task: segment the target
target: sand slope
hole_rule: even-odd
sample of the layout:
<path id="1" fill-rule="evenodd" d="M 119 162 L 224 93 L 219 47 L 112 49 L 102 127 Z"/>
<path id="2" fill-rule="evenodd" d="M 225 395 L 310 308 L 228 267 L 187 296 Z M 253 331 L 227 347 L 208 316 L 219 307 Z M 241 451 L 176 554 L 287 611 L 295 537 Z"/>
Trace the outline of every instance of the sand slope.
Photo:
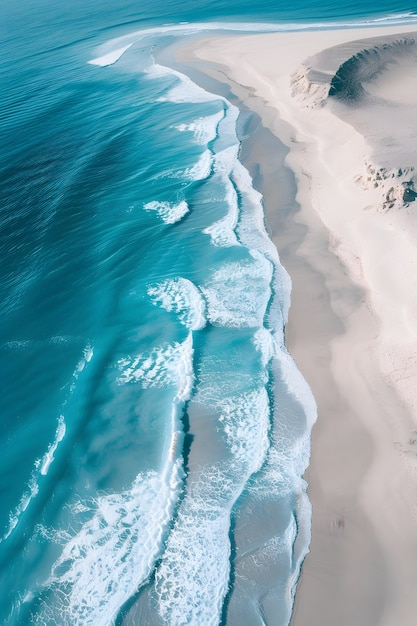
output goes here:
<path id="1" fill-rule="evenodd" d="M 287 334 L 289 348 L 310 384 L 318 402 L 319 418 L 313 432 L 311 465 L 307 475 L 313 510 L 312 545 L 304 566 L 296 600 L 292 626 L 410 626 L 416 622 L 417 538 L 417 235 L 415 191 L 417 82 L 414 63 L 417 55 L 413 29 L 390 28 L 270 34 L 202 39 L 182 53 L 184 58 L 216 62 L 218 72 L 263 119 L 264 123 L 291 148 L 286 161 L 296 175 L 300 210 L 295 219 L 308 228 L 294 255 L 283 260 L 293 279 L 294 289 Z M 294 257 L 302 258 L 308 270 L 299 271 Z M 279 250 L 280 232 L 273 234 Z"/>

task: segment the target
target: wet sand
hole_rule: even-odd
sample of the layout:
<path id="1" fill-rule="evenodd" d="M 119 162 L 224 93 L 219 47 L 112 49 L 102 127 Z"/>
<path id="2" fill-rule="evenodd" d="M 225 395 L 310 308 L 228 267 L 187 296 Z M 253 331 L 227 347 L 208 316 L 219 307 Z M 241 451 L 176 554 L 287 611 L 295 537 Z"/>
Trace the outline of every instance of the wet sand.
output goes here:
<path id="1" fill-rule="evenodd" d="M 322 102 L 322 83 L 311 81 L 306 69 L 335 72 L 342 61 L 369 44 L 349 48 L 350 42 L 381 36 L 390 38 L 406 28 L 222 37 L 198 40 L 179 54 L 179 58 L 229 84 L 231 91 L 262 118 L 264 128 L 258 131 L 241 156 L 264 194 L 268 225 L 283 262 L 293 281 L 292 302 L 286 336 L 288 348 L 309 383 L 317 401 L 319 418 L 313 430 L 311 462 L 306 476 L 313 509 L 311 551 L 304 563 L 293 612 L 292 626 L 393 626 L 414 624 L 417 607 L 414 590 L 417 573 L 416 395 L 417 369 L 415 361 L 417 312 L 412 264 L 417 262 L 417 248 L 411 235 L 417 231 L 412 204 L 402 202 L 403 177 L 398 171 L 413 165 L 413 138 L 405 127 L 413 118 L 414 104 L 400 95 L 399 80 L 410 80 L 403 68 L 411 58 L 384 60 L 386 69 L 367 82 L 370 96 L 379 98 L 378 102 L 363 98 L 352 107 L 345 102 Z M 394 105 L 408 108 L 387 131 L 386 120 L 392 118 L 392 103 L 384 101 L 390 92 L 390 75 L 397 99 Z M 289 152 L 276 159 L 275 145 L 269 131 L 287 145 Z M 305 64 L 295 83 L 293 77 L 306 57 L 313 60 Z M 393 187 L 401 191 L 390 208 Z M 328 48 L 327 57 L 317 55 Z"/>

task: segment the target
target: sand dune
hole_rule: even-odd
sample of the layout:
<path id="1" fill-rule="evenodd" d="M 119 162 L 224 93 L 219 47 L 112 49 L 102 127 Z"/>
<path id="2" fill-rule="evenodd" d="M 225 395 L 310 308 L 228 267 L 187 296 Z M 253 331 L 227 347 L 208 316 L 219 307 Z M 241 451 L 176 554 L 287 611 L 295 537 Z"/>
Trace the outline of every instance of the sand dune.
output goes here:
<path id="1" fill-rule="evenodd" d="M 313 432 L 311 464 L 307 476 L 313 511 L 311 551 L 305 561 L 295 603 L 293 626 L 407 626 L 415 623 L 417 566 L 417 221 L 416 183 L 417 83 L 417 30 L 400 27 L 201 38 L 179 54 L 190 65 L 204 62 L 204 70 L 229 83 L 233 90 L 290 149 L 286 162 L 296 175 L 299 211 L 292 216 L 293 222 L 306 226 L 305 235 L 282 260 L 293 278 L 293 299 L 287 331 L 288 346 L 312 388 L 318 404 L 319 418 Z M 274 224 L 273 200 L 266 203 L 269 224 Z M 271 226 L 278 250 L 285 235 Z"/>

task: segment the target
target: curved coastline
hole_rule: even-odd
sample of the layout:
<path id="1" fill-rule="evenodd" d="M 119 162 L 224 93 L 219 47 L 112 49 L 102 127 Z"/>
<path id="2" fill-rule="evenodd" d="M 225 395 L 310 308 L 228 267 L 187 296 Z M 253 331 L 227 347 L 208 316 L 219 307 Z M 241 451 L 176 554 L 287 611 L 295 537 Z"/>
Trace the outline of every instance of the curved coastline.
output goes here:
<path id="1" fill-rule="evenodd" d="M 409 103 L 385 102 L 373 89 L 380 75 L 389 71 L 398 76 L 403 58 L 414 45 L 415 30 L 403 26 L 370 29 L 230 36 L 199 40 L 181 52 L 180 59 L 220 77 L 248 106 L 260 114 L 264 124 L 290 148 L 287 163 L 296 175 L 299 210 L 294 221 L 304 226 L 306 235 L 283 254 L 279 245 L 285 235 L 273 228 L 273 236 L 294 286 L 287 336 L 289 349 L 312 387 L 319 409 L 319 421 L 313 430 L 311 463 L 307 476 L 314 515 L 311 552 L 305 559 L 291 624 L 362 626 L 412 624 L 417 607 L 411 587 L 417 575 L 415 523 L 416 516 L 415 441 L 417 414 L 414 388 L 417 381 L 415 312 L 417 302 L 412 278 L 417 249 L 410 235 L 415 231 L 413 136 L 407 144 L 407 127 L 415 108 Z M 354 93 L 341 87 L 351 84 L 349 71 L 364 62 L 364 71 Z M 277 223 L 272 203 L 265 203 L 270 224 Z M 402 121 L 386 130 L 393 111 Z M 267 158 L 260 155 L 261 168 L 268 169 Z M 369 55 L 376 63 L 370 68 Z"/>
<path id="2" fill-rule="evenodd" d="M 268 339 L 263 348 L 266 358 L 272 348 L 269 385 L 271 408 L 270 452 L 258 477 L 253 477 L 246 496 L 247 502 L 242 501 L 235 511 L 235 516 L 244 520 L 235 522 L 233 533 L 233 550 L 235 557 L 224 613 L 232 624 L 272 623 L 278 619 L 287 624 L 292 612 L 296 585 L 310 540 L 310 504 L 305 492 L 306 484 L 302 477 L 308 463 L 311 428 L 316 418 L 316 405 L 308 385 L 284 346 L 284 334 L 288 313 L 290 283 L 282 280 L 287 274 L 280 263 L 269 232 L 268 241 L 275 260 L 272 281 L 273 288 L 266 316 L 267 326 L 271 325 L 274 348 Z M 157 52 L 156 57 L 159 62 L 191 77 L 199 86 L 228 100 L 235 110 L 240 109 L 240 117 L 237 130 L 240 142 L 239 160 L 244 166 L 242 173 L 249 171 L 254 197 L 260 199 L 260 194 L 271 193 L 271 186 L 263 187 L 264 172 L 259 170 L 257 159 L 253 159 L 259 135 L 267 132 L 273 155 L 281 154 L 275 172 L 282 178 L 282 164 L 286 151 L 282 143 L 260 124 L 260 117 L 245 107 L 241 99 L 236 97 L 224 83 L 172 58 L 173 52 L 182 46 L 176 42 Z M 237 227 L 237 232 L 257 249 L 261 243 L 252 237 L 261 223 L 264 231 L 264 214 L 260 211 L 255 220 L 247 215 Z M 281 210 L 284 215 L 289 212 L 288 203 L 294 202 L 293 174 L 286 168 L 290 180 L 286 198 L 281 199 Z M 271 546 L 278 546 L 282 563 L 272 555 L 266 556 Z M 287 520 L 280 509 L 285 500 L 291 514 Z M 261 501 L 258 496 L 268 492 L 272 498 L 271 504 Z M 258 551 L 264 561 L 261 569 L 256 563 Z M 250 599 L 254 589 L 258 589 L 258 602 Z M 280 480 L 289 480 L 291 487 L 280 486 Z M 273 476 L 276 471 L 282 479 Z"/>

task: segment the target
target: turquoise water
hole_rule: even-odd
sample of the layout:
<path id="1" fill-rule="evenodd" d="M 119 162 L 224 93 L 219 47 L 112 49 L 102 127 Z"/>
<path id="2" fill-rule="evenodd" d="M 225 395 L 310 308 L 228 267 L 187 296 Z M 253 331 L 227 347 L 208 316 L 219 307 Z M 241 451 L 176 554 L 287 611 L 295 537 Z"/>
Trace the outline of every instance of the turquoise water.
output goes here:
<path id="1" fill-rule="evenodd" d="M 302 475 L 308 461 L 310 429 L 315 416 L 314 399 L 286 350 L 283 340 L 292 287 L 263 223 L 262 199 L 238 159 L 237 109 L 225 99 L 202 90 L 184 76 L 155 62 L 152 51 L 185 34 L 222 27 L 259 30 L 299 28 L 301 24 L 377 20 L 409 13 L 412 5 L 352 3 L 344 7 L 299 1 L 291 10 L 277 8 L 274 3 L 170 3 L 119 3 L 73 2 L 67 7 L 40 0 L 25 3 L 25 11 L 8 1 L 0 6 L 2 107 L 0 112 L 1 166 L 0 364 L 1 370 L 0 507 L 0 624 L 196 624 L 289 624 L 296 579 L 308 545 L 310 511 Z"/>

